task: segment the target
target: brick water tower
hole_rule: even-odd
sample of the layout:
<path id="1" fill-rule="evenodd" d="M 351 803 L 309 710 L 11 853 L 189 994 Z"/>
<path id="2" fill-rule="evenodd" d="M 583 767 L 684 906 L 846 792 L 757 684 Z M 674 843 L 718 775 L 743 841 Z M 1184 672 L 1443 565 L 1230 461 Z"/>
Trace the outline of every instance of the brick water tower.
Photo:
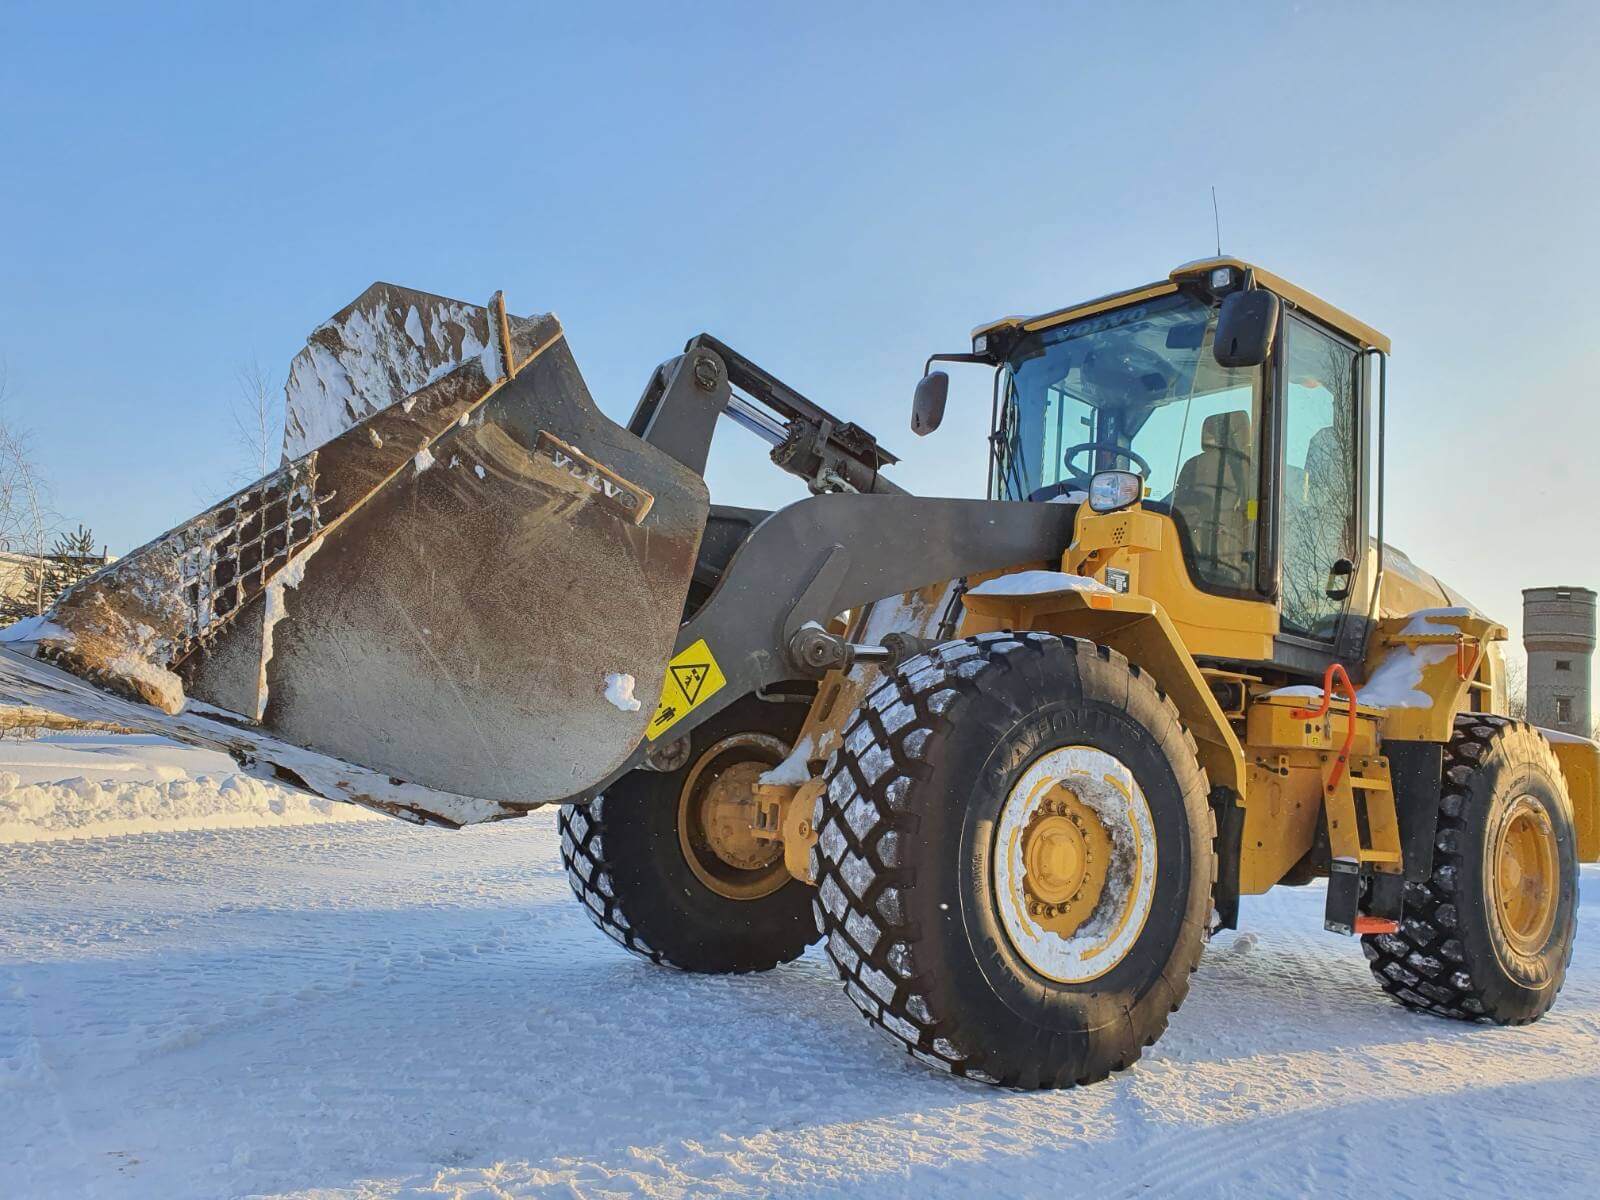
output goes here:
<path id="1" fill-rule="evenodd" d="M 1527 719 L 1535 725 L 1584 736 L 1591 733 L 1591 681 L 1592 657 L 1596 644 L 1596 591 L 1581 587 L 1547 587 L 1524 589 L 1524 643 L 1527 654 Z"/>

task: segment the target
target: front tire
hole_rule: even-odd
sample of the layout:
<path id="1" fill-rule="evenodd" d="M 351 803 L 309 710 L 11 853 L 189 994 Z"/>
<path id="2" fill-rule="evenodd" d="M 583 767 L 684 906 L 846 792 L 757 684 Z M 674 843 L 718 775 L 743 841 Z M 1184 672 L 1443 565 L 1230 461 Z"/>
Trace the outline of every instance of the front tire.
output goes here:
<path id="1" fill-rule="evenodd" d="M 946 643 L 910 661 L 868 697 L 848 729 L 817 806 L 818 920 L 849 997 L 870 1022 L 928 1065 L 984 1081 L 1026 1089 L 1092 1082 L 1129 1065 L 1161 1034 L 1186 994 L 1205 939 L 1214 878 L 1213 823 L 1205 774 L 1175 708 L 1139 668 L 1104 646 L 1037 633 L 987 635 Z"/>
<path id="2" fill-rule="evenodd" d="M 797 958 L 819 937 L 810 914 L 808 886 L 787 874 L 780 842 L 759 843 L 749 838 L 732 804 L 757 776 L 784 758 L 806 713 L 805 705 L 750 699 L 738 703 L 690 733 L 690 751 L 682 767 L 672 772 L 631 771 L 587 806 L 563 805 L 559 819 L 562 858 L 572 890 L 598 928 L 629 951 L 658 964 L 698 973 L 724 974 L 763 971 Z"/>
<path id="3" fill-rule="evenodd" d="M 1453 737 L 1446 750 L 1432 875 L 1426 882 L 1406 884 L 1400 931 L 1363 937 L 1363 950 L 1381 987 L 1404 1006 L 1456 1019 L 1525 1025 L 1549 1010 L 1563 983 L 1575 940 L 1578 867 L 1572 814 L 1558 762 L 1542 734 L 1525 724 L 1481 713 L 1458 716 Z"/>

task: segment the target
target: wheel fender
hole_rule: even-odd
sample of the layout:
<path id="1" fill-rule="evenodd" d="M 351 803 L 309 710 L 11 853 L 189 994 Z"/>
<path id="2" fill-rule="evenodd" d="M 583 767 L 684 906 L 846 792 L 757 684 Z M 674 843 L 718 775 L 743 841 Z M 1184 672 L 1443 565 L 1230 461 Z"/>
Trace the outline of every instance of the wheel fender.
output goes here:
<path id="1" fill-rule="evenodd" d="M 999 629 L 1037 630 L 1084 638 L 1111 647 L 1151 676 L 1174 703 L 1196 741 L 1199 757 L 1212 785 L 1231 789 L 1241 802 L 1247 797 L 1245 759 L 1241 744 L 1163 607 L 1147 597 L 1099 591 L 1067 590 L 1044 594 L 1020 595 L 966 596 L 962 636 Z"/>
<path id="2" fill-rule="evenodd" d="M 1600 746 L 1591 740 L 1559 731 L 1541 728 L 1537 731 L 1549 742 L 1564 775 L 1568 796 L 1573 812 L 1579 860 L 1583 862 L 1600 862 Z"/>

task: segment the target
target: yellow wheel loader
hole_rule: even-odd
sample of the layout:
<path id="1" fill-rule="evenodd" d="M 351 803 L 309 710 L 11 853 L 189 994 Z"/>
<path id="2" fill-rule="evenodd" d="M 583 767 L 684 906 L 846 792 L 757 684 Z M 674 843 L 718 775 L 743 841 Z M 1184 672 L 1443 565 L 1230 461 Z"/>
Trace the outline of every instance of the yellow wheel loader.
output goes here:
<path id="1" fill-rule="evenodd" d="M 861 1013 L 928 1064 L 969 1078 L 1033 1088 L 1092 1082 L 1127 1066 L 1166 1029 L 1210 932 L 1235 925 L 1242 896 L 1325 879 L 1327 929 L 1359 937 L 1380 986 L 1404 1006 L 1460 1019 L 1526 1023 L 1552 1004 L 1573 948 L 1578 862 L 1600 859 L 1600 747 L 1507 717 L 1500 645 L 1505 631 L 1382 539 L 1387 338 L 1282 278 L 1231 257 L 1189 263 L 1155 284 L 975 330 L 968 350 L 931 357 L 913 402 L 913 429 L 930 434 L 941 423 L 949 381 L 934 360 L 982 366 L 993 373 L 988 498 L 980 501 L 906 495 L 884 473 L 898 460 L 861 426 L 843 421 L 707 334 L 656 369 L 626 428 L 602 416 L 587 392 L 554 316 L 522 316 L 379 283 L 318 329 L 292 365 L 285 467 L 72 588 L 45 617 L 11 628 L 0 651 L 0 689 L 15 699 L 223 749 L 253 771 L 415 821 L 455 827 L 560 804 L 561 853 L 576 895 L 603 932 L 645 958 L 692 972 L 760 971 L 794 958 L 819 937 Z M 772 460 L 814 494 L 774 513 L 711 504 L 702 476 L 714 429 L 726 417 L 770 443 Z"/>

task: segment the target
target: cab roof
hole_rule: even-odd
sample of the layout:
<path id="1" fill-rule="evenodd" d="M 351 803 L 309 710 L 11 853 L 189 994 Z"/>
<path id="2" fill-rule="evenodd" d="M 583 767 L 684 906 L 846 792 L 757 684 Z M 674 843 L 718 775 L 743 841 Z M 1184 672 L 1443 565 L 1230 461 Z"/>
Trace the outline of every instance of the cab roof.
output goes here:
<path id="1" fill-rule="evenodd" d="M 1204 275 L 1219 267 L 1232 267 L 1253 273 L 1256 283 L 1277 295 L 1291 306 L 1300 309 L 1358 342 L 1365 349 L 1375 349 L 1387 354 L 1391 346 L 1389 338 L 1342 310 L 1265 269 L 1229 255 L 1203 259 L 1181 265 L 1170 272 L 1167 280 L 1134 288 L 1035 316 L 1007 316 L 976 327 L 973 336 L 1004 327 L 1033 332 L 1124 305 L 1176 292 L 1179 282 Z"/>

